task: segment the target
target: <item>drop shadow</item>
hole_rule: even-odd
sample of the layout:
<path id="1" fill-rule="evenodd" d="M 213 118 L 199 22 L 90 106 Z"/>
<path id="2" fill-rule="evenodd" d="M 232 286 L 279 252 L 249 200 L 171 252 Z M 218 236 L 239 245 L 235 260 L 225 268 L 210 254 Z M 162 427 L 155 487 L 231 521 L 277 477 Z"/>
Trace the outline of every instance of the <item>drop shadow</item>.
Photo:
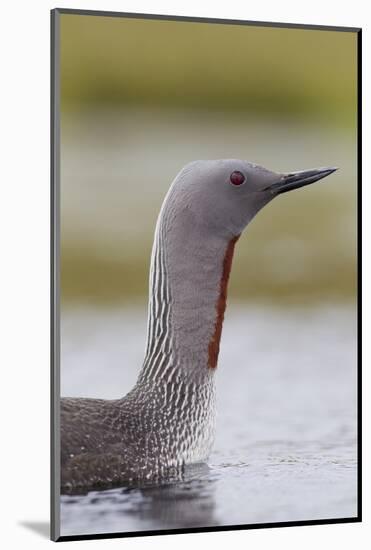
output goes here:
<path id="1" fill-rule="evenodd" d="M 18 522 L 21 526 L 34 532 L 43 538 L 51 539 L 50 538 L 50 526 L 49 522 L 27 521 L 20 521 L 22 522 Z"/>

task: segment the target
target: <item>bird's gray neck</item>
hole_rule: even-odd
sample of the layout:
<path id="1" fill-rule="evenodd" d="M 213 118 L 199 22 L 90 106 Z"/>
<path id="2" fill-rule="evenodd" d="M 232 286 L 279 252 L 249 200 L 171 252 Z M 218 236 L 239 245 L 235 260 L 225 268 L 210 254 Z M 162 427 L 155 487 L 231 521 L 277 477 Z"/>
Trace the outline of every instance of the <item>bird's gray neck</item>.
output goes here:
<path id="1" fill-rule="evenodd" d="M 149 310 L 145 359 L 138 381 L 151 381 L 168 383 L 177 381 L 193 383 L 208 384 L 212 378 L 217 364 L 222 325 L 226 300 L 226 292 L 234 245 L 237 238 L 223 239 L 207 235 L 201 220 L 196 219 L 192 211 L 173 209 L 168 199 L 164 204 L 157 223 L 151 259 Z"/>

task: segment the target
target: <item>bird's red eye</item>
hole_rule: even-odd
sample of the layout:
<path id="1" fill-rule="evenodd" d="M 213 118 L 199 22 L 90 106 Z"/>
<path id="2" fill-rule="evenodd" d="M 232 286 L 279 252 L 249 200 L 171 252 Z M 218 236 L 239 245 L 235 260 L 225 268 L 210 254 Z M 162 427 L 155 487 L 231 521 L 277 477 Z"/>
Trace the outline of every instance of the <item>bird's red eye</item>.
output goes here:
<path id="1" fill-rule="evenodd" d="M 230 180 L 231 184 L 238 186 L 243 184 L 245 180 L 245 177 L 243 173 L 239 171 L 234 171 L 230 176 Z"/>

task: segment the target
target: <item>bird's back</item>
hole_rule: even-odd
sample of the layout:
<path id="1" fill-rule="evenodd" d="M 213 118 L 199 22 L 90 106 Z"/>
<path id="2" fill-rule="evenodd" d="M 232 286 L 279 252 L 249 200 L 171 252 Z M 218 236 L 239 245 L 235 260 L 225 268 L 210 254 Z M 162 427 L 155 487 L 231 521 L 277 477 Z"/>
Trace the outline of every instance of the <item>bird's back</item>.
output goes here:
<path id="1" fill-rule="evenodd" d="M 67 488 L 99 485 L 118 481 L 122 478 L 129 477 L 131 466 L 135 461 L 134 453 L 127 438 L 125 428 L 125 417 L 116 400 L 91 399 L 85 398 L 62 398 L 60 406 L 61 440 L 61 472 L 62 488 Z"/>

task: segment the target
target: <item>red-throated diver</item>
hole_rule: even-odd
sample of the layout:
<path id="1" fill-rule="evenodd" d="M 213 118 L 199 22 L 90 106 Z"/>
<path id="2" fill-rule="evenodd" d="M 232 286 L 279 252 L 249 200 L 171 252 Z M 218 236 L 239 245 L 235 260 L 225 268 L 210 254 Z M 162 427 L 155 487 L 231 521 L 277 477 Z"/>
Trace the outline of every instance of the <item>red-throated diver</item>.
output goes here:
<path id="1" fill-rule="evenodd" d="M 194 161 L 183 168 L 172 184 L 165 198 L 157 222 L 151 259 L 149 308 L 146 351 L 143 365 L 134 388 L 123 398 L 112 400 L 80 398 L 62 398 L 60 405 L 61 437 L 61 489 L 71 489 L 161 478 L 181 472 L 183 465 L 207 461 L 213 443 L 215 418 L 215 395 L 214 380 L 226 301 L 227 286 L 235 242 L 240 234 L 258 211 L 278 194 L 310 184 L 332 173 L 336 168 L 324 168 L 280 175 L 244 160 Z"/>

